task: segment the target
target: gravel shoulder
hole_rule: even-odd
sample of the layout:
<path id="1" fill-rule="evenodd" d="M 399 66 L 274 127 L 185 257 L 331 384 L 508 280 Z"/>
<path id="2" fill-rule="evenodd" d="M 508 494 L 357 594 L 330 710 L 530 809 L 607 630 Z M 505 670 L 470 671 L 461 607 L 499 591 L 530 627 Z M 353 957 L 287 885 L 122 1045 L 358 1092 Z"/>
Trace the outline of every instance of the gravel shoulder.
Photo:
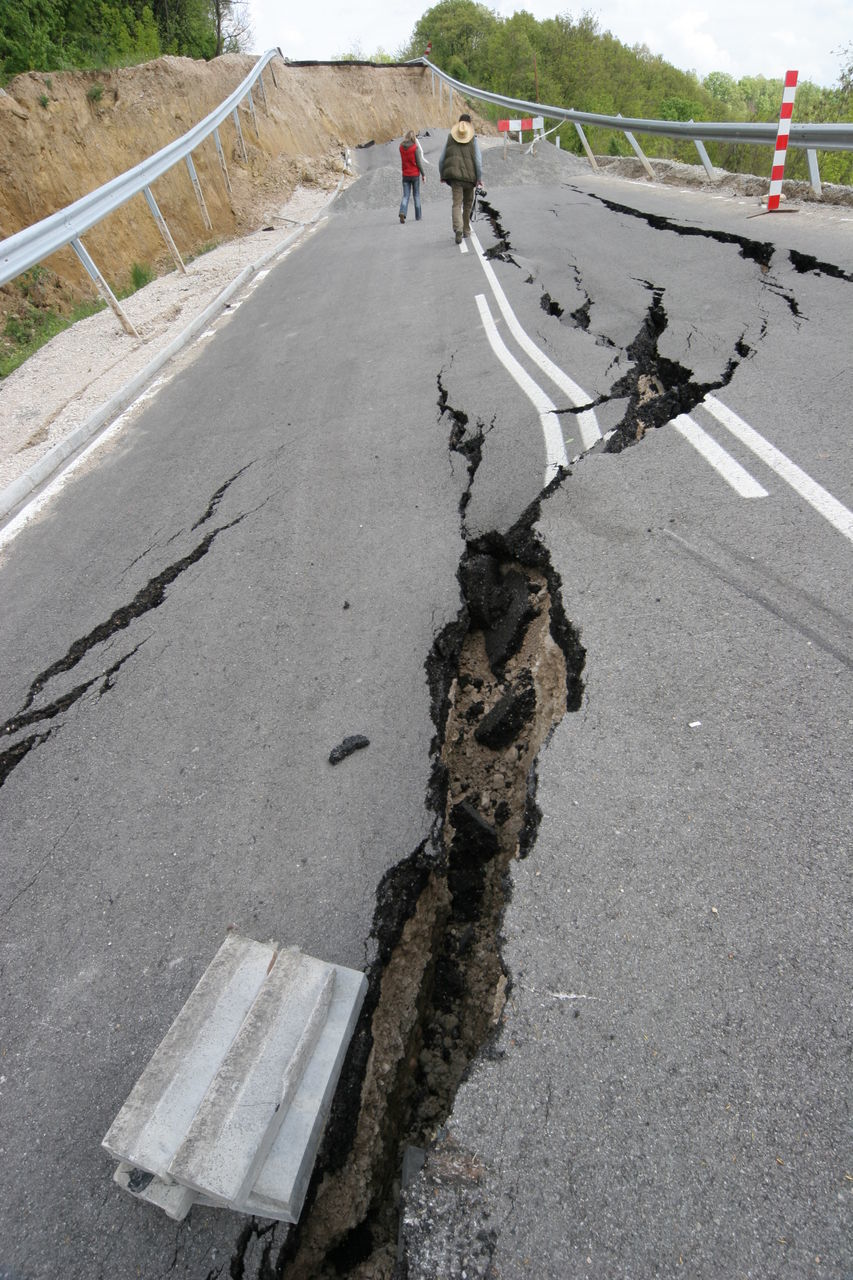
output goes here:
<path id="1" fill-rule="evenodd" d="M 109 308 L 78 322 L 55 337 L 4 380 L 0 394 L 0 494 L 91 417 L 199 317 L 246 268 L 262 260 L 302 228 L 309 235 L 334 193 L 334 187 L 302 186 L 253 233 L 227 241 L 187 264 L 185 275 L 176 270 L 157 278 L 121 303 L 140 336 L 136 339 L 124 332 Z M 169 375 L 179 367 L 180 356 L 167 365 Z"/>

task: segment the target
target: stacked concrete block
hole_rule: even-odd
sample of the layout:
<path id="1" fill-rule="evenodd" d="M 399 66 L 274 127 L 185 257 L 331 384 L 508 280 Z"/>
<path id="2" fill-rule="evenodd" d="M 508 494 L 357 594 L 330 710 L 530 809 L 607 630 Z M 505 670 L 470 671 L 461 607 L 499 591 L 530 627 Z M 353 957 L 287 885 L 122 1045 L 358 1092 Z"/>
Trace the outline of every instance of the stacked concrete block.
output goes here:
<path id="1" fill-rule="evenodd" d="M 119 1186 L 181 1221 L 195 1202 L 288 1222 L 297 1222 L 348 1045 L 366 992 L 366 978 L 359 972 L 313 959 L 292 948 L 284 950 L 230 934 L 164 1038 L 103 1140 L 103 1147 L 120 1163 L 114 1177 Z"/>

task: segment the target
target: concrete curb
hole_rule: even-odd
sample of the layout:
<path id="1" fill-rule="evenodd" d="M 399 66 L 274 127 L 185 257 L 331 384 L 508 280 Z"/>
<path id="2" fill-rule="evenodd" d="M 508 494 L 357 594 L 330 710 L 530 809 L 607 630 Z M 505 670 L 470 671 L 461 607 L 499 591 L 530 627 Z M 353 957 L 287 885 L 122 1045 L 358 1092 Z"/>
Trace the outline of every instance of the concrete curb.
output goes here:
<path id="1" fill-rule="evenodd" d="M 242 271 L 197 317 L 126 384 L 87 419 L 56 444 L 35 464 L 0 492 L 0 527 L 18 512 L 25 502 L 57 475 L 64 464 L 75 456 L 123 411 L 129 407 L 158 372 L 211 322 L 239 290 L 260 270 L 297 240 L 307 228 L 316 223 L 338 195 L 343 184 L 342 178 L 329 200 L 315 215 Z"/>

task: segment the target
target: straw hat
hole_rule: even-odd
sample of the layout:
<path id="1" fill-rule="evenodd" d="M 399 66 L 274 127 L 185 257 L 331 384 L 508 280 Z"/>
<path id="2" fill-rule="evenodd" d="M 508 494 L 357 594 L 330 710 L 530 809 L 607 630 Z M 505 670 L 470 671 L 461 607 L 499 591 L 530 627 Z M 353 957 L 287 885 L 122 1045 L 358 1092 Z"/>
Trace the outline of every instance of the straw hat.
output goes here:
<path id="1" fill-rule="evenodd" d="M 450 133 L 452 138 L 459 143 L 464 145 L 472 141 L 475 135 L 474 127 L 469 120 L 460 120 L 451 128 Z"/>

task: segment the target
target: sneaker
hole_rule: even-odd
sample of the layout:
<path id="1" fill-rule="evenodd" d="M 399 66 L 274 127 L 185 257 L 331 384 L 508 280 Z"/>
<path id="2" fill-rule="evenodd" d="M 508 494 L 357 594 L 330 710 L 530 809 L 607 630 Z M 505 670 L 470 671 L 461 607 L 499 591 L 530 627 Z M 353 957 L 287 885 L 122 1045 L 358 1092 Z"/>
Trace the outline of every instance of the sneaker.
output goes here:
<path id="1" fill-rule="evenodd" d="M 455 242 L 457 245 L 461 243 L 463 239 L 463 235 L 461 231 L 457 231 L 455 234 Z"/>
<path id="2" fill-rule="evenodd" d="M 399 216 L 399 220 L 401 224 L 405 224 L 406 218 L 404 214 L 400 213 Z"/>

